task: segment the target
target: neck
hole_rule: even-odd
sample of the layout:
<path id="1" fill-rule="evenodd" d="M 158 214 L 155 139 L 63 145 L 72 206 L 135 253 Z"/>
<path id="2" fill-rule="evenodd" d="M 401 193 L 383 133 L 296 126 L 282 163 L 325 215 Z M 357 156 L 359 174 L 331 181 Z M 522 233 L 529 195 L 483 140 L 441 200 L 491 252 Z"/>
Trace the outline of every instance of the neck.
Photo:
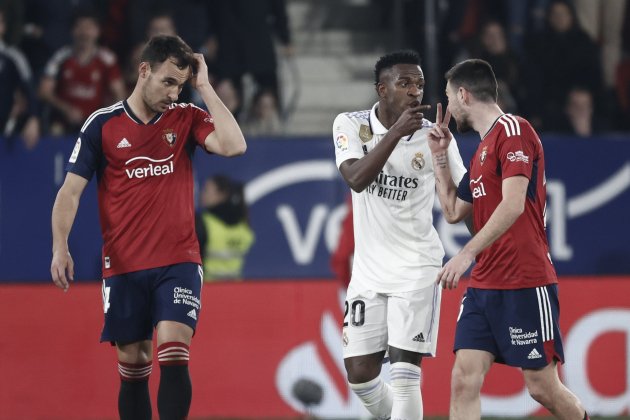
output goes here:
<path id="1" fill-rule="evenodd" d="M 382 101 L 379 101 L 376 111 L 376 116 L 383 126 L 389 130 L 394 123 L 395 123 L 397 119 L 387 111 L 387 107 L 383 105 Z"/>
<path id="2" fill-rule="evenodd" d="M 473 129 L 479 133 L 482 138 L 485 136 L 495 122 L 503 113 L 503 112 L 496 103 L 481 103 L 471 114 L 471 118 Z"/>
<path id="3" fill-rule="evenodd" d="M 137 118 L 138 118 L 145 123 L 147 123 L 153 119 L 157 113 L 149 108 L 144 101 L 141 94 L 140 89 L 137 84 L 134 90 L 127 100 L 129 106 Z"/>

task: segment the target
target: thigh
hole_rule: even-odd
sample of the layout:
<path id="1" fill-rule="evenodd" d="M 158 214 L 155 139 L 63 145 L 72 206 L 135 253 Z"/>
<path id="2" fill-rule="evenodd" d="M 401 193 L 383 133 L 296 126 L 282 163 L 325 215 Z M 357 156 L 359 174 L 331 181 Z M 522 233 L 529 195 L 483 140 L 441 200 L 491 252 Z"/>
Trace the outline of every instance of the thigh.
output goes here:
<path id="1" fill-rule="evenodd" d="M 349 286 L 345 303 L 345 311 L 343 325 L 343 357 L 346 358 L 377 353 L 387 349 L 387 299 L 384 295 L 369 291 L 360 292 L 351 286 Z"/>
<path id="2" fill-rule="evenodd" d="M 201 295 L 203 280 L 203 272 L 201 267 L 194 263 L 181 263 L 160 268 L 160 272 L 154 281 L 152 292 L 153 303 L 152 312 L 152 320 L 154 327 L 164 321 L 173 321 L 187 325 L 194 331 L 196 328 L 201 309 Z"/>
<path id="3" fill-rule="evenodd" d="M 151 319 L 151 297 L 149 285 L 152 270 L 145 270 L 111 277 L 103 280 L 102 292 L 104 316 L 105 320 L 101 336 L 101 342 L 106 341 L 124 343 L 129 343 L 152 339 L 153 326 Z"/>
<path id="4" fill-rule="evenodd" d="M 440 311 L 441 289 L 438 285 L 434 284 L 425 288 L 409 292 L 397 293 L 388 295 L 387 309 L 388 341 L 389 346 L 427 356 L 434 356 L 436 351 Z"/>
<path id="5" fill-rule="evenodd" d="M 553 284 L 534 288 L 498 291 L 501 295 L 488 308 L 488 318 L 492 320 L 492 327 L 499 349 L 501 362 L 513 366 L 522 368 L 537 369 L 543 368 L 555 360 L 562 362 L 564 358 L 562 342 L 559 326 L 559 307 L 557 285 Z"/>
<path id="6" fill-rule="evenodd" d="M 486 314 L 485 308 L 488 293 L 495 292 L 468 287 L 463 297 L 457 322 L 454 343 L 454 352 L 458 352 L 458 350 L 480 350 L 490 353 L 496 357 L 498 357 L 499 352 L 491 326 Z"/>

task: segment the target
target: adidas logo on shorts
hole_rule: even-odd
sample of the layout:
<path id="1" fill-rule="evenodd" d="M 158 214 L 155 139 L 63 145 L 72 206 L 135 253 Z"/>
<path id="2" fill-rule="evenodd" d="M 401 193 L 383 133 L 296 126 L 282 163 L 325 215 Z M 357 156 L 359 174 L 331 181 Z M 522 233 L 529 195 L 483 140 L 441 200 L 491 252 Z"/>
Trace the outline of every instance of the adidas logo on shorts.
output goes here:
<path id="1" fill-rule="evenodd" d="M 197 320 L 197 314 L 195 309 L 193 309 L 187 313 L 187 317 L 188 316 L 192 318 L 195 320 Z"/>
<path id="2" fill-rule="evenodd" d="M 412 340 L 417 342 L 424 343 L 425 341 L 425 339 L 423 333 L 419 333 L 419 334 L 415 336 Z"/>
<path id="3" fill-rule="evenodd" d="M 529 353 L 528 358 L 529 359 L 535 359 L 542 358 L 542 356 L 535 348 Z"/>

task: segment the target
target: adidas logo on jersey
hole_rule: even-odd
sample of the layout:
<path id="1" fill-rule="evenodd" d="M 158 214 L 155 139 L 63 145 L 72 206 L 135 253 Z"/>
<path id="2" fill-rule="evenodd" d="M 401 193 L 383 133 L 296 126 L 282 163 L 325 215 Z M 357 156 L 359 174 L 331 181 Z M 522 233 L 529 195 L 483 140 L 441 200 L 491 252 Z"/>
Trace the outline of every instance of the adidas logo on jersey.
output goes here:
<path id="1" fill-rule="evenodd" d="M 423 333 L 419 333 L 419 334 L 415 336 L 412 340 L 417 342 L 424 343 L 425 341 L 425 339 Z"/>
<path id="2" fill-rule="evenodd" d="M 118 143 L 117 147 L 118 149 L 123 148 L 127 148 L 132 146 L 130 142 L 125 138 L 124 138 Z"/>
<path id="3" fill-rule="evenodd" d="M 195 320 L 197 320 L 197 314 L 195 309 L 191 309 L 187 314 L 187 315 Z"/>
<path id="4" fill-rule="evenodd" d="M 528 358 L 529 359 L 537 359 L 542 358 L 542 356 L 535 348 L 529 353 Z"/>

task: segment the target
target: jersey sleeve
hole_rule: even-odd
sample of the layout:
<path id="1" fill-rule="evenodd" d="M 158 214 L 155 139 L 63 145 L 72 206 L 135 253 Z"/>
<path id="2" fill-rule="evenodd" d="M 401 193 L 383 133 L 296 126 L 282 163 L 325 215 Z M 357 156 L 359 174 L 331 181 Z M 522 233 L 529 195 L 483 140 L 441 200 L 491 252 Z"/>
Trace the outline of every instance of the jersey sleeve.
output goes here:
<path id="1" fill-rule="evenodd" d="M 102 138 L 101 123 L 98 118 L 93 120 L 91 116 L 87 124 L 82 128 L 66 167 L 66 171 L 76 174 L 90 181 L 101 162 L 102 156 Z"/>
<path id="2" fill-rule="evenodd" d="M 190 105 L 193 113 L 192 124 L 192 130 L 194 139 L 197 144 L 201 146 L 205 151 L 205 140 L 207 136 L 215 130 L 214 120 L 212 116 L 205 110 L 194 105 Z"/>
<path id="3" fill-rule="evenodd" d="M 453 138 L 450 142 L 449 146 L 447 150 L 449 163 L 449 167 L 453 181 L 457 185 L 459 184 L 461 179 L 467 172 L 466 168 L 463 163 L 455 138 Z"/>
<path id="4" fill-rule="evenodd" d="M 457 192 L 457 197 L 464 201 L 469 202 L 467 203 L 472 203 L 473 201 L 472 193 L 470 189 L 470 176 L 467 170 L 462 177 L 458 185 Z"/>
<path id="5" fill-rule="evenodd" d="M 502 137 L 497 143 L 497 157 L 500 163 L 501 171 L 503 179 L 520 175 L 531 179 L 534 162 L 537 156 L 537 146 L 539 143 L 537 136 L 530 125 L 512 117 L 516 125 L 508 128 L 502 133 Z"/>
<path id="6" fill-rule="evenodd" d="M 336 162 L 337 168 L 345 161 L 349 159 L 359 159 L 365 155 L 362 147 L 362 143 L 358 135 L 358 131 L 350 119 L 346 114 L 339 114 L 336 118 L 333 124 L 333 138 L 335 150 Z"/>

